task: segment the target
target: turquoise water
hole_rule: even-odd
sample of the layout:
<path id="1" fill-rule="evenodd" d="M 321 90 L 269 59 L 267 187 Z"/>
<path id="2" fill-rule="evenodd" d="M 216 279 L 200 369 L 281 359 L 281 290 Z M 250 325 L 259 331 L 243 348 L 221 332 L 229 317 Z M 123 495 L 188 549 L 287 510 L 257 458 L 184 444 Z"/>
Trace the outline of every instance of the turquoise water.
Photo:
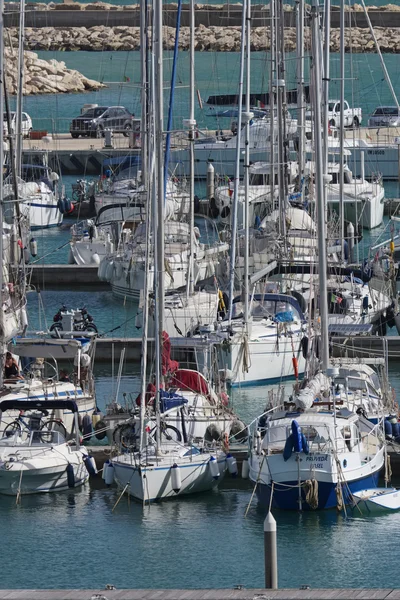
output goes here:
<path id="1" fill-rule="evenodd" d="M 29 96 L 24 99 L 24 109 L 32 116 L 34 128 L 65 132 L 69 130 L 70 120 L 79 114 L 84 103 L 123 105 L 138 116 L 140 112 L 140 65 L 138 52 L 68 52 L 40 51 L 41 58 L 65 61 L 67 67 L 79 70 L 86 76 L 105 82 L 109 87 L 101 91 L 80 94 Z M 350 104 L 362 108 L 365 122 L 378 104 L 394 104 L 384 79 L 378 56 L 374 54 L 356 54 L 352 56 L 346 54 L 346 97 Z M 195 60 L 196 86 L 204 103 L 209 95 L 227 93 L 236 93 L 238 89 L 239 53 L 197 52 Z M 181 51 L 178 58 L 173 125 L 174 129 L 183 129 L 182 120 L 189 115 L 189 52 Z M 268 91 L 268 54 L 260 52 L 252 52 L 251 57 L 252 92 Z M 203 103 L 203 108 L 196 104 L 195 116 L 200 128 L 223 129 L 229 127 L 227 120 L 210 117 L 208 107 Z M 395 90 L 400 86 L 400 64 L 395 54 L 384 56 Z M 331 58 L 331 98 L 339 97 L 339 55 L 333 54 Z M 172 52 L 165 52 L 164 70 L 165 88 L 164 96 L 166 112 L 169 99 L 168 89 L 172 65 Z M 295 88 L 295 54 L 288 54 L 286 60 L 288 88 Z M 130 78 L 130 83 L 122 83 L 125 75 Z M 306 61 L 306 80 L 308 76 L 308 61 Z"/>
<path id="2" fill-rule="evenodd" d="M 253 499 L 247 518 L 243 518 L 252 494 L 251 486 L 227 479 L 218 492 L 163 503 L 144 508 L 123 498 L 116 509 L 111 511 L 120 495 L 114 487 L 106 489 L 96 482 L 80 490 L 37 497 L 23 497 L 21 505 L 16 507 L 14 498 L 0 497 L 0 517 L 3 547 L 1 587 L 6 589 L 25 588 L 102 588 L 108 583 L 120 588 L 177 588 L 232 587 L 239 584 L 248 587 L 263 587 L 263 522 L 266 513 Z M 302 585 L 327 588 L 338 587 L 389 587 L 397 585 L 398 576 L 396 532 L 400 523 L 400 513 L 367 518 L 358 516 L 347 518 L 333 510 L 319 513 L 286 513 L 275 511 L 278 530 L 279 587 L 298 587 Z M 256 388 L 251 391 L 236 391 L 236 404 L 243 417 L 250 409 L 254 414 L 265 405 L 267 388 Z M 109 369 L 100 368 L 95 377 L 100 406 L 113 395 Z M 138 391 L 138 379 L 130 368 L 131 373 L 122 378 L 121 391 Z M 399 375 L 391 370 L 399 390 Z"/>

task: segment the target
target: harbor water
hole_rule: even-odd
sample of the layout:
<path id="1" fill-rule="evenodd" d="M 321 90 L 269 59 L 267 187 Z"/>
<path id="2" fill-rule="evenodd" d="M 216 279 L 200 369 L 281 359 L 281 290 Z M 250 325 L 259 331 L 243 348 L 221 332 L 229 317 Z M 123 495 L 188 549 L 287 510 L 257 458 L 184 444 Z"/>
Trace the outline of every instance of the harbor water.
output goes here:
<path id="1" fill-rule="evenodd" d="M 80 490 L 37 496 L 24 496 L 20 505 L 16 506 L 14 497 L 0 497 L 0 519 L 3 546 L 1 587 L 6 589 L 25 588 L 102 588 L 108 583 L 120 588 L 231 588 L 236 585 L 263 587 L 263 523 L 266 508 L 258 506 L 249 483 L 227 478 L 219 491 L 153 505 L 144 509 L 124 496 L 113 512 L 120 493 L 115 487 L 106 488 L 95 481 Z M 323 512 L 294 513 L 274 511 L 278 527 L 278 550 L 279 586 L 295 588 L 305 584 L 314 587 L 394 587 L 398 580 L 396 554 L 396 533 L 400 524 L 400 512 L 371 517 L 349 512 L 347 516 L 332 510 Z M 244 418 L 256 414 L 265 406 L 267 387 L 234 391 L 234 406 Z M 103 369 L 96 372 L 96 386 L 100 408 L 113 396 L 113 386 L 109 371 Z M 121 392 L 138 392 L 139 377 L 131 371 L 122 378 Z M 400 376 L 396 369 L 390 368 L 391 381 L 400 393 Z M 251 502 L 246 519 L 244 513 Z"/>

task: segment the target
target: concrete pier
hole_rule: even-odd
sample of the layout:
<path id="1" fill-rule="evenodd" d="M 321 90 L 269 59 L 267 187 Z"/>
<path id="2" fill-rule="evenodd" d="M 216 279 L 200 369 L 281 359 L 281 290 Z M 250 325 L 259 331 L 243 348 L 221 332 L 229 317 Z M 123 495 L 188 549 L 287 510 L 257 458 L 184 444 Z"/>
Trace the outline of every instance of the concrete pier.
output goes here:
<path id="1" fill-rule="evenodd" d="M 13 590 L 0 590 L 0 600 L 399 600 L 400 590 L 392 588 L 382 589 L 353 588 L 339 589 L 312 589 L 308 586 L 294 589 L 267 590 L 263 588 L 246 588 L 240 585 L 233 588 L 223 589 L 118 589 L 110 584 L 104 588 L 90 589 L 40 590 L 36 589 L 28 590 L 17 589 Z M 112 569 L 110 569 L 110 577 L 107 573 L 107 578 L 112 582 Z"/>

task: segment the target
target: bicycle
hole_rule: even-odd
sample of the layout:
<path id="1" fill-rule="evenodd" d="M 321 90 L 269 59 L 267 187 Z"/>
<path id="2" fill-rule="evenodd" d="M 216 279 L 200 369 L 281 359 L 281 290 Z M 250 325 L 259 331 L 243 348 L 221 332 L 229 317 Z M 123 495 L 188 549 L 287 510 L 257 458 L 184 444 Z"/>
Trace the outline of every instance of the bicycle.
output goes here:
<path id="1" fill-rule="evenodd" d="M 4 428 L 3 436 L 8 438 L 14 436 L 15 434 L 22 435 L 23 431 L 29 434 L 33 431 L 58 431 L 65 439 L 67 436 L 67 431 L 64 425 L 60 419 L 51 419 L 43 420 L 49 414 L 47 410 L 43 409 L 30 415 L 26 415 L 24 411 L 20 411 L 18 417 Z"/>
<path id="2" fill-rule="evenodd" d="M 139 423 L 121 423 L 114 429 L 113 436 L 113 440 L 116 445 L 121 445 L 123 448 L 136 451 L 138 442 L 140 438 Z M 161 429 L 161 434 L 169 441 L 175 441 L 179 444 L 182 440 L 182 436 L 180 431 L 175 427 L 171 425 L 167 425 L 162 421 L 160 425 Z M 156 425 L 148 433 L 148 437 L 153 437 L 156 433 Z M 175 438 L 166 431 L 169 430 L 175 434 Z"/>

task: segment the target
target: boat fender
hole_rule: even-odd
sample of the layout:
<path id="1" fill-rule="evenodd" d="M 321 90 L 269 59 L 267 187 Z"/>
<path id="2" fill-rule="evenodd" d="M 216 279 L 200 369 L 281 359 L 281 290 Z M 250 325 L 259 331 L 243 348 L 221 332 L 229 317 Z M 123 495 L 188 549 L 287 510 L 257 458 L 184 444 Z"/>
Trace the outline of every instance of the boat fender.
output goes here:
<path id="1" fill-rule="evenodd" d="M 85 466 L 90 476 L 93 476 L 97 474 L 97 469 L 95 460 L 93 456 L 86 455 L 84 459 Z"/>
<path id="2" fill-rule="evenodd" d="M 110 260 L 107 265 L 105 273 L 105 280 L 109 282 L 111 281 L 113 275 L 114 269 L 114 261 L 112 260 Z"/>
<path id="3" fill-rule="evenodd" d="M 369 299 L 368 295 L 367 295 L 363 297 L 362 306 L 363 310 L 368 311 L 369 305 Z"/>
<path id="4" fill-rule="evenodd" d="M 83 417 L 82 422 L 82 430 L 85 440 L 89 441 L 91 439 L 93 432 L 92 422 L 91 417 L 87 414 L 86 413 Z"/>
<path id="5" fill-rule="evenodd" d="M 121 279 L 121 278 L 123 275 L 123 267 L 121 263 L 122 262 L 119 262 L 115 263 L 115 276 L 117 280 Z"/>
<path id="6" fill-rule="evenodd" d="M 242 463 L 242 470 L 241 475 L 242 479 L 248 479 L 249 477 L 249 462 L 246 458 Z"/>
<path id="7" fill-rule="evenodd" d="M 64 200 L 60 197 L 57 203 L 57 205 L 59 212 L 63 215 L 65 212 L 65 205 Z"/>
<path id="8" fill-rule="evenodd" d="M 293 356 L 292 359 L 293 369 L 295 378 L 298 379 L 299 373 L 298 368 L 298 364 L 297 357 Z"/>
<path id="9" fill-rule="evenodd" d="M 101 411 L 97 409 L 92 413 L 92 424 L 95 429 L 95 425 L 101 420 Z"/>
<path id="10" fill-rule="evenodd" d="M 395 327 L 395 315 L 394 311 L 393 306 L 391 306 L 387 308 L 386 315 L 386 319 L 387 325 L 391 328 Z"/>
<path id="11" fill-rule="evenodd" d="M 93 253 L 92 257 L 91 258 L 91 263 L 97 265 L 101 264 L 100 263 L 100 258 L 98 253 Z"/>
<path id="12" fill-rule="evenodd" d="M 71 212 L 71 208 L 72 204 L 70 200 L 68 198 L 64 198 L 64 213 L 67 214 Z"/>
<path id="13" fill-rule="evenodd" d="M 234 457 L 229 453 L 226 458 L 228 470 L 230 474 L 233 478 L 236 478 L 238 471 L 236 458 Z"/>
<path id="14" fill-rule="evenodd" d="M 26 247 L 24 247 L 23 252 L 24 260 L 25 264 L 29 264 L 31 257 L 29 249 Z"/>
<path id="15" fill-rule="evenodd" d="M 211 197 L 209 203 L 209 213 L 212 218 L 217 218 L 219 215 L 219 210 L 214 197 Z"/>
<path id="16" fill-rule="evenodd" d="M 105 279 L 105 275 L 107 267 L 107 263 L 106 258 L 103 258 L 100 263 L 99 265 L 98 272 L 98 278 L 102 281 L 106 280 Z"/>
<path id="17" fill-rule="evenodd" d="M 102 479 L 105 480 L 106 474 L 106 472 L 109 466 L 109 460 L 108 460 L 104 462 L 103 466 L 102 475 Z"/>
<path id="18" fill-rule="evenodd" d="M 109 462 L 105 471 L 104 476 L 104 480 L 106 485 L 109 486 L 114 482 L 114 468 L 113 464 Z"/>
<path id="19" fill-rule="evenodd" d="M 398 422 L 396 421 L 394 424 L 393 422 L 391 423 L 392 433 L 393 437 L 396 438 L 400 436 L 400 427 Z"/>
<path id="20" fill-rule="evenodd" d="M 392 435 L 392 425 L 388 419 L 385 419 L 384 423 L 385 433 L 385 437 L 391 437 Z"/>
<path id="21" fill-rule="evenodd" d="M 100 420 L 96 422 L 94 426 L 95 436 L 98 440 L 102 440 L 106 437 L 107 433 L 106 429 L 107 425 L 105 421 L 104 420 Z"/>
<path id="22" fill-rule="evenodd" d="M 173 491 L 177 494 L 178 494 L 182 486 L 181 475 L 180 467 L 175 463 L 174 463 L 171 468 L 171 482 Z"/>
<path id="23" fill-rule="evenodd" d="M 220 474 L 217 460 L 216 459 L 214 456 L 211 456 L 209 462 L 210 471 L 213 478 L 213 479 L 217 480 L 219 478 Z"/>
<path id="24" fill-rule="evenodd" d="M 303 336 L 303 337 L 300 342 L 300 346 L 303 358 L 305 359 L 307 358 L 309 341 L 308 336 Z"/>
<path id="25" fill-rule="evenodd" d="M 90 366 L 91 360 L 90 356 L 88 354 L 82 353 L 80 359 L 80 363 L 81 367 L 86 368 L 87 368 Z"/>
<path id="26" fill-rule="evenodd" d="M 70 488 L 74 488 L 75 486 L 75 477 L 73 465 L 70 463 L 69 462 L 66 469 L 68 486 Z"/>
<path id="27" fill-rule="evenodd" d="M 293 434 L 290 434 L 287 439 L 284 447 L 283 456 L 285 463 L 291 457 L 293 449 L 294 443 L 294 441 Z"/>
<path id="28" fill-rule="evenodd" d="M 293 443 L 294 451 L 297 452 L 301 452 L 303 451 L 301 429 L 297 421 L 293 420 L 291 424 L 291 428 L 293 437 Z"/>
<path id="29" fill-rule="evenodd" d="M 262 446 L 261 433 L 258 431 L 257 431 L 256 436 L 256 452 L 259 456 L 261 453 Z"/>
<path id="30" fill-rule="evenodd" d="M 32 257 L 36 257 L 38 252 L 38 247 L 37 242 L 35 238 L 31 238 L 29 244 L 30 252 L 32 256 Z"/>

